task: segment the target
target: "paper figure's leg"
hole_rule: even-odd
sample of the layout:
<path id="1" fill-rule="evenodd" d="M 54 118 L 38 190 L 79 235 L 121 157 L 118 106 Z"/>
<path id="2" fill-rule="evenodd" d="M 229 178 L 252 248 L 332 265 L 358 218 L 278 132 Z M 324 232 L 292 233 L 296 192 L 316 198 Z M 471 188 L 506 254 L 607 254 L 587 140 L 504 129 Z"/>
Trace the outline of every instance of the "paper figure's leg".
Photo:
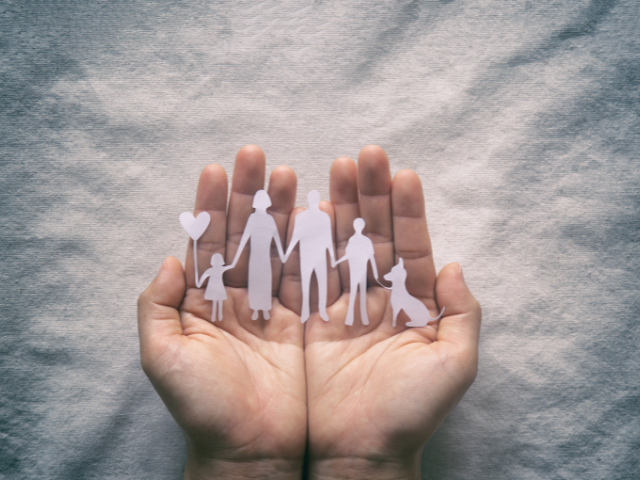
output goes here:
<path id="1" fill-rule="evenodd" d="M 253 310 L 253 312 L 251 318 L 254 321 L 258 319 L 259 314 L 259 310 Z"/>
<path id="2" fill-rule="evenodd" d="M 301 275 L 302 297 L 301 322 L 303 323 L 307 321 L 310 315 L 310 306 L 309 304 L 310 300 L 309 295 L 310 289 L 311 277 L 313 269 L 305 265 L 301 265 Z"/>
<path id="3" fill-rule="evenodd" d="M 355 301 L 357 293 L 358 283 L 354 277 L 351 277 L 350 283 L 350 287 L 348 308 L 347 315 L 345 321 L 345 325 L 351 326 L 354 324 L 355 310 Z"/>
<path id="4" fill-rule="evenodd" d="M 393 316 L 392 327 L 396 327 L 396 323 L 397 319 L 400 309 L 398 309 L 394 307 L 393 310 Z"/>
<path id="5" fill-rule="evenodd" d="M 315 271 L 318 285 L 318 305 L 320 317 L 327 323 L 329 319 L 326 308 L 327 304 L 327 274 L 326 261 L 327 260 L 323 259 L 323 264 L 317 267 L 316 267 Z"/>
<path id="6" fill-rule="evenodd" d="M 268 310 L 263 310 L 263 316 L 265 320 L 269 320 L 270 318 L 270 314 Z"/>
<path id="7" fill-rule="evenodd" d="M 360 299 L 360 312 L 362 323 L 365 325 L 369 325 L 369 321 L 367 311 L 366 299 L 367 293 L 367 282 L 366 277 L 359 283 Z"/>
<path id="8" fill-rule="evenodd" d="M 221 321 L 222 321 L 223 317 L 223 301 L 221 300 L 222 301 L 218 301 L 218 320 Z"/>

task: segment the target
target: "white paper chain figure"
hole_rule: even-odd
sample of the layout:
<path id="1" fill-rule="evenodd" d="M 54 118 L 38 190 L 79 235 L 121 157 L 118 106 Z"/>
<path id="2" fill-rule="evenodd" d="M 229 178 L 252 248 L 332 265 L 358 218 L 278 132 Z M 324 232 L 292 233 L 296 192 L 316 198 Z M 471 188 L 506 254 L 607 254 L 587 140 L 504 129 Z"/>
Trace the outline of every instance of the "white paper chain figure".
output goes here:
<path id="1" fill-rule="evenodd" d="M 318 286 L 318 304 L 320 317 L 325 321 L 330 320 L 326 311 L 327 295 L 327 267 L 326 252 L 329 252 L 332 266 L 335 262 L 330 216 L 319 209 L 320 195 L 315 189 L 308 193 L 308 202 L 309 208 L 296 216 L 292 237 L 285 256 L 285 262 L 296 245 L 300 243 L 300 261 L 302 293 L 302 303 L 301 322 L 306 322 L 310 315 L 310 286 L 313 272 L 315 272 Z"/>
<path id="2" fill-rule="evenodd" d="M 409 316 L 410 321 L 405 324 L 410 327 L 422 327 L 426 326 L 428 322 L 438 320 L 441 318 L 444 311 L 444 307 L 437 317 L 431 318 L 428 310 L 424 304 L 418 299 L 410 295 L 406 288 L 406 283 L 407 273 L 404 267 L 403 259 L 399 257 L 399 263 L 393 267 L 389 273 L 384 275 L 384 279 L 392 283 L 391 301 L 393 312 L 393 320 L 392 324 L 395 328 L 398 315 L 402 309 Z"/>
<path id="3" fill-rule="evenodd" d="M 359 287 L 360 293 L 360 310 L 361 320 L 364 325 L 369 325 L 366 303 L 367 283 L 367 267 L 369 262 L 371 262 L 373 272 L 376 279 L 378 278 L 377 266 L 375 260 L 373 242 L 367 237 L 362 232 L 365 226 L 365 221 L 361 218 L 356 218 L 353 223 L 355 233 L 349 240 L 343 257 L 336 262 L 337 265 L 345 260 L 348 260 L 350 280 L 350 289 L 348 309 L 345 324 L 351 326 L 354 322 L 355 299 Z"/>
<path id="4" fill-rule="evenodd" d="M 223 302 L 227 297 L 225 287 L 223 281 L 223 273 L 227 270 L 232 269 L 234 265 L 224 266 L 223 256 L 219 253 L 212 255 L 210 263 L 211 267 L 204 272 L 201 278 L 197 281 L 196 286 L 200 288 L 208 276 L 209 280 L 205 291 L 204 298 L 213 302 L 212 307 L 212 314 L 211 318 L 212 324 L 216 319 L 216 311 L 221 322 L 223 318 Z"/>
<path id="5" fill-rule="evenodd" d="M 271 245 L 274 240 L 280 257 L 284 263 L 285 257 L 276 224 L 274 218 L 265 211 L 271 204 L 270 198 L 266 191 L 260 189 L 254 196 L 253 205 L 255 212 L 250 215 L 248 220 L 231 267 L 235 266 L 242 251 L 250 239 L 250 248 L 248 282 L 248 288 L 249 306 L 253 311 L 251 319 L 256 320 L 261 310 L 266 321 L 270 318 L 269 312 L 272 307 L 272 280 L 271 257 Z"/>
<path id="6" fill-rule="evenodd" d="M 194 244 L 193 250 L 195 274 L 195 282 L 198 287 L 199 280 L 197 256 L 197 241 L 202 235 L 210 223 L 210 215 L 206 212 L 201 212 L 194 218 L 193 214 L 189 212 L 184 212 L 179 217 L 181 224 L 185 230 L 193 240 Z"/>

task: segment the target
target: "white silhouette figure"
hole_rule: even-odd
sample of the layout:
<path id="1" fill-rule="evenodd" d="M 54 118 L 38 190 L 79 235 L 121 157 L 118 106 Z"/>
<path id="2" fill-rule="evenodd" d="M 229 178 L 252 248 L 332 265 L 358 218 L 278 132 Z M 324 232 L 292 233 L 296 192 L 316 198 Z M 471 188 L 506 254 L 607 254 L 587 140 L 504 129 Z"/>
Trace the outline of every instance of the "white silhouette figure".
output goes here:
<path id="1" fill-rule="evenodd" d="M 206 212 L 200 212 L 195 218 L 191 212 L 183 212 L 179 218 L 182 225 L 185 230 L 193 240 L 194 244 L 193 253 L 194 261 L 195 279 L 197 285 L 199 278 L 198 272 L 197 251 L 197 241 L 202 235 L 208 226 L 210 221 L 210 215 Z"/>
<path id="2" fill-rule="evenodd" d="M 213 300 L 211 322 L 216 322 L 216 311 L 220 322 L 223 318 L 223 302 L 227 297 L 225 287 L 223 281 L 223 273 L 227 270 L 232 269 L 234 265 L 224 266 L 223 256 L 219 253 L 212 255 L 210 263 L 212 267 L 205 271 L 200 279 L 196 281 L 196 285 L 199 289 L 208 276 L 209 280 L 204 295 L 204 299 Z"/>
<path id="3" fill-rule="evenodd" d="M 336 262 L 336 265 L 345 260 L 348 261 L 350 277 L 350 291 L 348 309 L 345 324 L 351 326 L 354 322 L 355 299 L 359 287 L 360 293 L 360 311 L 362 323 L 369 326 L 368 316 L 366 306 L 367 280 L 367 267 L 370 260 L 373 272 L 376 279 L 378 278 L 377 266 L 375 260 L 373 242 L 367 237 L 362 232 L 365 226 L 365 221 L 361 218 L 356 218 L 353 223 L 355 234 L 349 239 L 344 256 Z"/>
<path id="4" fill-rule="evenodd" d="M 403 309 L 411 320 L 405 324 L 409 327 L 424 327 L 431 321 L 440 320 L 444 311 L 444 307 L 437 317 L 431 318 L 428 310 L 424 304 L 418 299 L 409 294 L 406 288 L 406 283 L 407 273 L 404 267 L 403 259 L 399 257 L 399 263 L 393 267 L 389 273 L 384 275 L 384 279 L 390 281 L 392 284 L 391 302 L 393 311 L 393 321 L 392 326 L 395 327 L 398 314 Z"/>
<path id="5" fill-rule="evenodd" d="M 292 237 L 285 255 L 285 262 L 298 242 L 300 246 L 300 259 L 301 279 L 303 298 L 302 303 L 301 322 L 306 322 L 310 315 L 310 285 L 313 273 L 315 272 L 318 286 L 319 314 L 324 321 L 330 320 L 326 311 L 327 295 L 327 269 L 326 252 L 328 251 L 333 266 L 335 262 L 330 216 L 319 209 L 320 195 L 316 190 L 311 190 L 308 195 L 309 208 L 296 216 Z"/>
<path id="6" fill-rule="evenodd" d="M 254 196 L 253 205 L 255 212 L 250 215 L 248 220 L 231 267 L 235 266 L 246 244 L 250 240 L 250 250 L 248 280 L 248 288 L 249 306 L 253 311 L 251 319 L 256 320 L 261 309 L 265 321 L 270 318 L 269 312 L 272 307 L 272 279 L 271 256 L 271 245 L 274 240 L 280 257 L 284 263 L 285 257 L 275 221 L 265 210 L 272 204 L 270 198 L 266 191 L 260 189 Z"/>

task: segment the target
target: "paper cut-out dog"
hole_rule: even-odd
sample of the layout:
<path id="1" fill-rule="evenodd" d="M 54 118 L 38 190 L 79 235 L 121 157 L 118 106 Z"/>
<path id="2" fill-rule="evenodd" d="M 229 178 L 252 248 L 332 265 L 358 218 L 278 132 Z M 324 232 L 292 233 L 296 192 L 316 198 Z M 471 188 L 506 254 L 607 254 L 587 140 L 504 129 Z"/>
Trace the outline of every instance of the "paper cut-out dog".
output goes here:
<path id="1" fill-rule="evenodd" d="M 393 267 L 390 272 L 384 275 L 384 279 L 392 283 L 391 301 L 393 312 L 393 327 L 395 327 L 398 314 L 403 309 L 411 320 L 405 324 L 409 327 L 424 327 L 431 321 L 440 319 L 444 311 L 444 307 L 437 317 L 431 318 L 428 310 L 424 304 L 418 299 L 409 294 L 406 288 L 406 283 L 407 273 L 404 267 L 403 259 L 401 257 L 398 264 Z"/>

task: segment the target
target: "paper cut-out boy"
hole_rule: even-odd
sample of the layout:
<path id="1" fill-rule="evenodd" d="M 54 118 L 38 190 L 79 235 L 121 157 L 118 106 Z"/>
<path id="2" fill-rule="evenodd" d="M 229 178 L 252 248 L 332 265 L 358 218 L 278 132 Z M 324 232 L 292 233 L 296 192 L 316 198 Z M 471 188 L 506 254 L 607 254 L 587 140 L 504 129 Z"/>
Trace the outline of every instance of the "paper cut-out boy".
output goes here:
<path id="1" fill-rule="evenodd" d="M 327 267 L 326 252 L 329 252 L 332 266 L 335 262 L 330 216 L 319 209 L 320 195 L 315 189 L 308 193 L 308 202 L 309 208 L 296 216 L 293 233 L 285 257 L 286 261 L 296 244 L 300 243 L 300 262 L 302 291 L 303 297 L 302 301 L 301 322 L 306 322 L 310 315 L 310 286 L 313 272 L 315 272 L 318 286 L 318 305 L 320 317 L 325 321 L 330 320 L 326 311 L 327 295 Z"/>
<path id="2" fill-rule="evenodd" d="M 225 287 L 223 281 L 223 273 L 227 270 L 232 269 L 234 265 L 224 266 L 224 260 L 220 252 L 212 255 L 210 263 L 212 267 L 205 271 L 200 279 L 196 283 L 196 287 L 200 288 L 208 276 L 209 280 L 204 295 L 204 299 L 213 301 L 212 308 L 211 323 L 215 322 L 216 318 L 216 311 L 221 322 L 223 318 L 223 302 L 227 297 Z"/>
<path id="3" fill-rule="evenodd" d="M 406 288 L 406 283 L 407 273 L 404 267 L 403 259 L 399 257 L 399 263 L 393 267 L 390 272 L 385 275 L 384 279 L 392 283 L 391 301 L 393 312 L 393 317 L 392 326 L 395 327 L 398 314 L 403 309 L 411 321 L 405 324 L 409 327 L 424 327 L 431 321 L 439 320 L 444 312 L 444 307 L 437 317 L 431 318 L 428 310 L 424 304 L 418 299 L 409 294 Z"/>
<path id="4" fill-rule="evenodd" d="M 374 247 L 372 241 L 362 233 L 365 226 L 365 221 L 361 218 L 356 218 L 353 223 L 355 234 L 349 239 L 344 256 L 335 263 L 338 264 L 346 260 L 348 260 L 350 280 L 350 289 L 348 309 L 345 324 L 351 326 L 354 322 L 355 299 L 359 287 L 360 293 L 360 312 L 362 323 L 369 326 L 368 316 L 366 306 L 367 280 L 367 267 L 369 262 L 371 262 L 373 273 L 377 280 L 378 274 L 374 253 Z"/>
<path id="5" fill-rule="evenodd" d="M 272 307 L 272 278 L 271 255 L 271 245 L 274 240 L 281 260 L 285 263 L 285 257 L 276 224 L 274 218 L 265 211 L 271 204 L 270 198 L 266 191 L 260 189 L 254 196 L 253 205 L 255 212 L 250 215 L 248 219 L 232 265 L 235 266 L 246 244 L 250 240 L 250 249 L 248 279 L 248 288 L 249 306 L 253 311 L 251 319 L 256 320 L 261 310 L 266 321 L 270 318 L 269 312 Z"/>

